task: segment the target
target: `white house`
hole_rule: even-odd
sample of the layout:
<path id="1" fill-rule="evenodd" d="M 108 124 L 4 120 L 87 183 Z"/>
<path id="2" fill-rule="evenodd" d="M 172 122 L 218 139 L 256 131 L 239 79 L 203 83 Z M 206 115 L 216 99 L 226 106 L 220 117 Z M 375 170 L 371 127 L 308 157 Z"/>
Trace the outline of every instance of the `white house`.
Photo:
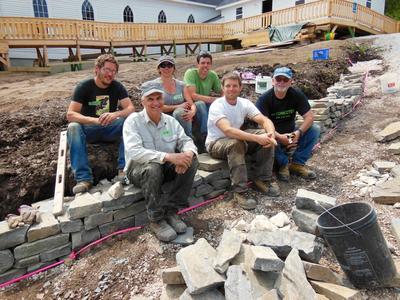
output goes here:
<path id="1" fill-rule="evenodd" d="M 292 7 L 296 5 L 312 2 L 318 0 L 115 0 L 111 1 L 103 0 L 0 0 L 0 16 L 33 17 L 87 20 L 110 22 L 159 23 L 180 23 L 227 22 L 257 15 L 266 12 Z M 364 5 L 382 14 L 384 14 L 385 0 L 348 0 L 351 2 L 355 1 L 361 5 Z M 36 53 L 30 49 L 10 49 L 10 58 L 36 58 Z M 49 49 L 49 58 L 65 58 L 67 54 L 66 49 Z M 119 48 L 119 52 L 126 52 Z M 183 51 L 178 48 L 178 53 Z M 212 49 L 217 50 L 219 46 Z"/>

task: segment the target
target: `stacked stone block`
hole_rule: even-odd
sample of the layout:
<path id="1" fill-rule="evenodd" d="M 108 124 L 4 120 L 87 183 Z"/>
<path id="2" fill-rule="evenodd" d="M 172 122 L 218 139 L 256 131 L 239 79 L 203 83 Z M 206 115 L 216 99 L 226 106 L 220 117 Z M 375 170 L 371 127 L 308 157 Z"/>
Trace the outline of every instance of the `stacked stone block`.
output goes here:
<path id="1" fill-rule="evenodd" d="M 9 229 L 6 221 L 0 222 L 0 284 L 63 259 L 72 252 L 102 237 L 119 230 L 137 226 L 142 226 L 148 223 L 146 204 L 141 190 L 132 185 L 124 186 L 117 184 L 113 186 L 111 182 L 103 180 L 87 193 L 77 195 L 68 202 L 64 202 L 64 211 L 63 215 L 56 217 L 52 214 L 53 206 L 53 198 L 32 204 L 40 213 L 39 222 L 30 226 L 27 225 L 16 229 Z M 205 200 L 216 197 L 224 193 L 230 187 L 229 173 L 226 162 L 210 158 L 207 154 L 200 154 L 199 159 L 199 169 L 196 175 L 189 200 L 189 205 L 194 205 Z M 170 182 L 162 186 L 163 198 L 170 189 Z"/>

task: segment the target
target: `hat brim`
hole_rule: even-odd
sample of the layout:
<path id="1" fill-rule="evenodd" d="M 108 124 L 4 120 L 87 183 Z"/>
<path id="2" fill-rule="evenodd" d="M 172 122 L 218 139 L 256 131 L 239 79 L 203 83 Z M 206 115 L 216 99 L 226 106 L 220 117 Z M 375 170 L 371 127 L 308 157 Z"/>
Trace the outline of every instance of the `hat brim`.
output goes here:
<path id="1" fill-rule="evenodd" d="M 273 78 L 275 78 L 279 76 L 283 76 L 289 79 L 291 79 L 293 78 L 289 75 L 285 73 L 278 73 L 276 74 L 275 75 L 274 73 Z"/>
<path id="2" fill-rule="evenodd" d="M 164 60 L 160 61 L 157 65 L 157 68 L 159 68 L 162 63 L 166 62 L 170 63 L 174 66 L 175 66 L 175 62 L 174 62 L 170 60 Z"/>
<path id="3" fill-rule="evenodd" d="M 157 93 L 164 94 L 164 91 L 159 89 L 154 88 L 152 89 L 151 89 L 143 93 L 142 94 L 142 98 L 146 97 L 152 94 Z"/>

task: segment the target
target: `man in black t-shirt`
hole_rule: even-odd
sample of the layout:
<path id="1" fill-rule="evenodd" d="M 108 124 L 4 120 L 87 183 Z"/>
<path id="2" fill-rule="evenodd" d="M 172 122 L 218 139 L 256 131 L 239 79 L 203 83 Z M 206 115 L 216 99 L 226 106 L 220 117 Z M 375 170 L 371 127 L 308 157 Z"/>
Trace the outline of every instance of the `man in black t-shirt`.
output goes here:
<path id="1" fill-rule="evenodd" d="M 114 79 L 118 71 L 119 66 L 114 56 L 110 54 L 104 54 L 97 58 L 95 64 L 95 77 L 80 82 L 75 89 L 67 114 L 67 120 L 70 122 L 68 126 L 67 137 L 70 150 L 70 156 L 72 169 L 77 183 L 72 190 L 74 194 L 86 192 L 90 189 L 93 183 L 93 178 L 91 169 L 89 165 L 86 143 L 88 143 L 120 141 L 118 164 L 118 168 L 121 172 L 125 168 L 124 147 L 122 139 L 122 129 L 125 118 L 134 111 L 134 107 L 130 99 L 126 90 L 122 84 Z"/>
<path id="2" fill-rule="evenodd" d="M 278 179 L 285 181 L 289 181 L 290 173 L 295 174 L 307 179 L 316 179 L 316 174 L 305 165 L 306 161 L 311 157 L 313 147 L 318 141 L 320 134 L 320 129 L 318 125 L 313 124 L 314 116 L 307 98 L 299 89 L 291 87 L 293 74 L 291 69 L 284 67 L 280 67 L 275 70 L 273 76 L 273 88 L 260 96 L 256 104 L 257 108 L 274 123 L 276 132 L 275 135 L 278 145 L 275 149 L 275 160 L 279 166 Z M 296 112 L 300 114 L 304 120 L 302 125 L 296 128 L 295 122 Z"/>

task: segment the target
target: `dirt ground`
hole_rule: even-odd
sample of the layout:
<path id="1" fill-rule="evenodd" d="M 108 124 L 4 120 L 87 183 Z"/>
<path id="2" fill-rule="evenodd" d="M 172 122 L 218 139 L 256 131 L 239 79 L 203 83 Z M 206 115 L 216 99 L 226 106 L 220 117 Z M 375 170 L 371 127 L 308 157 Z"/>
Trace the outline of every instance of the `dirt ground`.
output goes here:
<path id="1" fill-rule="evenodd" d="M 368 92 L 358 110 L 341 123 L 333 138 L 323 144 L 321 149 L 315 153 L 309 164 L 318 173 L 318 179 L 310 182 L 295 177 L 287 184 L 281 184 L 282 197 L 268 198 L 254 191 L 254 196 L 260 201 L 255 211 L 244 211 L 227 201 L 220 201 L 187 214 L 183 217 L 195 230 L 195 238 L 205 237 L 213 246 L 218 246 L 224 226 L 239 217 L 249 221 L 257 214 L 273 215 L 282 210 L 290 214 L 298 187 L 337 197 L 340 203 L 355 201 L 369 201 L 377 210 L 379 223 L 388 241 L 393 245 L 395 259 L 400 253 L 395 238 L 390 232 L 390 218 L 400 216 L 400 211 L 390 206 L 372 204 L 370 196 L 360 197 L 356 188 L 351 185 L 359 171 L 370 166 L 374 160 L 382 159 L 399 162 L 399 158 L 389 154 L 388 145 L 376 143 L 373 134 L 400 116 L 400 95 L 382 95 L 377 87 L 377 80 L 371 76 L 367 86 Z M 6 214 L 23 202 L 33 202 L 51 196 L 53 185 L 56 164 L 59 132 L 66 127 L 65 112 L 72 91 L 77 82 L 92 75 L 90 70 L 49 76 L 25 75 L 12 75 L 0 78 L 0 197 L 0 216 Z M 162 286 L 159 271 L 164 268 L 176 265 L 175 256 L 181 246 L 159 243 L 145 228 L 135 233 L 130 233 L 114 238 L 85 254 L 70 266 L 61 266 L 19 283 L 1 292 L 0 299 L 128 299 L 140 295 L 155 299 L 159 298 Z M 345 73 L 348 57 L 344 49 L 348 41 L 329 41 L 252 55 L 234 56 L 215 55 L 213 68 L 220 74 L 233 70 L 253 67 L 271 71 L 275 64 L 289 64 L 293 67 L 298 85 L 303 88 L 311 100 L 323 97 L 327 87 L 337 81 L 341 73 Z M 155 62 L 122 64 L 118 77 L 127 88 L 134 103 L 138 103 L 138 88 L 141 82 L 156 77 Z M 397 299 L 398 293 L 397 289 L 380 289 L 372 291 L 363 291 L 364 299 Z M 312 49 L 330 48 L 331 61 L 326 62 L 315 62 L 311 61 Z M 194 63 L 194 57 L 177 59 L 177 77 L 182 78 L 183 72 Z M 328 248 L 320 262 L 336 270 L 341 270 Z M 257 98 L 251 88 L 244 93 L 253 100 Z"/>

